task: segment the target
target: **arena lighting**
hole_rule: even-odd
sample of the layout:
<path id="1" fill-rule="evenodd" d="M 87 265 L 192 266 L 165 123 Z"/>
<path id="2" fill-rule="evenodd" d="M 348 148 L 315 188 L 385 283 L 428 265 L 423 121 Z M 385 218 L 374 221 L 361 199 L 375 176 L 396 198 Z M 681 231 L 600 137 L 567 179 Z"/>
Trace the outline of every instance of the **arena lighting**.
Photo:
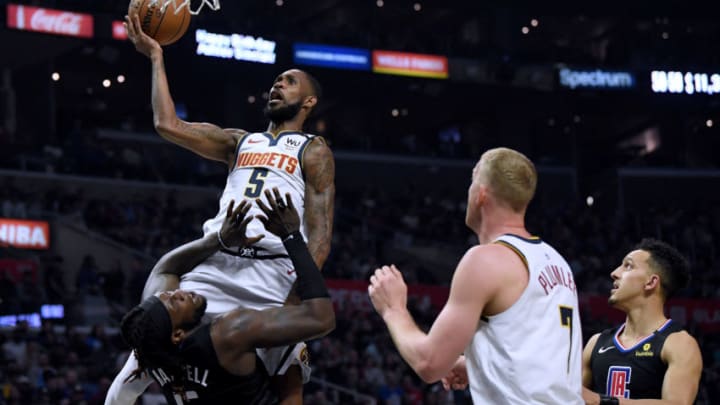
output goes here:
<path id="1" fill-rule="evenodd" d="M 421 11 L 422 7 L 423 6 L 419 3 L 415 3 L 413 6 L 414 10 L 417 12 Z"/>
<path id="2" fill-rule="evenodd" d="M 532 27 L 536 27 L 540 24 L 539 23 L 538 19 L 533 18 L 530 23 Z"/>
<path id="3" fill-rule="evenodd" d="M 256 97 L 252 95 L 251 95 L 249 96 L 248 96 L 247 100 L 249 104 L 251 104 L 255 103 L 256 99 Z"/>
<path id="4" fill-rule="evenodd" d="M 708 128 L 709 128 L 713 127 L 713 123 L 714 124 L 712 119 L 710 119 L 706 120 L 706 123 L 705 123 Z"/>
<path id="5" fill-rule="evenodd" d="M 399 110 L 396 108 L 395 108 L 391 110 L 391 115 L 394 117 L 398 117 L 399 113 Z"/>
<path id="6" fill-rule="evenodd" d="M 55 81 L 59 81 L 60 79 L 60 74 L 57 72 L 53 72 L 51 76 L 52 80 Z"/>
<path id="7" fill-rule="evenodd" d="M 376 5 L 380 8 L 384 6 L 384 1 L 382 0 L 377 0 Z"/>
<path id="8" fill-rule="evenodd" d="M 675 71 L 655 70 L 651 72 L 651 88 L 654 93 L 666 93 L 677 94 L 684 93 L 689 95 L 696 94 L 701 94 L 712 95 L 720 93 L 720 73 L 704 73 Z"/>
<path id="9" fill-rule="evenodd" d="M 284 3 L 283 0 L 276 0 L 276 5 L 279 7 L 283 6 Z"/>
<path id="10" fill-rule="evenodd" d="M 594 200 L 593 196 L 588 196 L 586 199 L 586 203 L 588 207 L 589 207 L 593 206 L 594 202 Z"/>
<path id="11" fill-rule="evenodd" d="M 108 88 L 111 86 L 111 81 L 108 79 L 104 79 L 102 83 L 103 87 Z"/>
<path id="12" fill-rule="evenodd" d="M 125 82 L 126 79 L 124 75 L 120 74 L 122 75 L 118 75 L 116 79 L 117 79 L 117 82 L 121 84 Z"/>
<path id="13" fill-rule="evenodd" d="M 527 26 L 523 26 L 521 30 L 522 33 L 526 35 L 527 34 L 529 33 L 529 28 Z"/>

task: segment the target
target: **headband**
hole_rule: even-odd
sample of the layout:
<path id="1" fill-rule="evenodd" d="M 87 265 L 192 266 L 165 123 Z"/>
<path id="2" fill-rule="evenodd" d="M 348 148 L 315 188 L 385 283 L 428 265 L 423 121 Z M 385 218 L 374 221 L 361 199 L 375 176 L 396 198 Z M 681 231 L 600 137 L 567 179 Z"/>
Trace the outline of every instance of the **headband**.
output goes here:
<path id="1" fill-rule="evenodd" d="M 164 339 L 170 339 L 173 330 L 171 318 L 168 310 L 160 299 L 155 296 L 151 296 L 142 302 L 142 303 L 138 306 L 144 310 L 146 315 L 150 320 L 152 324 L 156 325 L 156 331 L 159 336 L 164 336 Z"/>

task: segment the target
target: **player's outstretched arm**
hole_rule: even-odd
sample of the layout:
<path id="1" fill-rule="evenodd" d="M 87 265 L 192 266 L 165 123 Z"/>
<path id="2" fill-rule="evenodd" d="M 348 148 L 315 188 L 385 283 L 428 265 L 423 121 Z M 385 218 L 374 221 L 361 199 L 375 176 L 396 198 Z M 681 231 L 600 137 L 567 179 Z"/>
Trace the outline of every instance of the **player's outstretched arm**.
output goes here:
<path id="1" fill-rule="evenodd" d="M 304 222 L 308 237 L 307 245 L 316 263 L 321 269 L 329 254 L 331 244 L 334 210 L 335 186 L 334 182 L 335 174 L 335 163 L 331 150 L 322 138 L 316 138 L 308 146 L 303 157 L 303 171 L 305 175 L 305 201 Z"/>
<path id="2" fill-rule="evenodd" d="M 458 353 L 462 353 L 469 343 L 485 306 L 501 287 L 502 273 L 508 268 L 508 261 L 520 259 L 506 254 L 502 247 L 491 245 L 473 247 L 467 252 L 458 265 L 454 275 L 447 303 L 427 334 L 420 330 L 414 321 L 406 306 L 407 290 L 401 274 L 395 266 L 385 266 L 377 270 L 371 278 L 368 290 L 372 302 L 378 314 L 382 317 L 401 356 L 425 382 L 432 384 L 450 373 L 458 358 Z"/>
<path id="3" fill-rule="evenodd" d="M 323 278 L 308 249 L 299 230 L 300 219 L 289 193 L 283 198 L 276 187 L 271 192 L 266 191 L 267 205 L 258 199 L 256 203 L 265 215 L 256 217 L 264 224 L 267 231 L 280 237 L 293 263 L 297 276 L 297 294 L 301 300 L 300 304 L 258 311 L 240 309 L 230 312 L 215 322 L 212 333 L 213 339 L 224 360 L 224 366 L 237 363 L 237 359 L 253 348 L 282 346 L 325 335 L 335 328 L 335 318 L 333 306 Z"/>
<path id="4" fill-rule="evenodd" d="M 252 216 L 245 217 L 252 204 L 244 200 L 234 209 L 234 200 L 229 204 L 224 222 L 217 233 L 211 233 L 201 238 L 181 246 L 164 255 L 155 266 L 147 280 L 143 293 L 143 299 L 162 291 L 175 290 L 179 284 L 179 277 L 188 272 L 208 257 L 224 247 L 246 246 L 255 243 L 264 237 L 264 235 L 249 237 L 245 235 L 247 224 L 252 220 Z"/>
<path id="5" fill-rule="evenodd" d="M 206 158 L 232 164 L 237 142 L 247 132 L 239 129 L 223 129 L 215 125 L 207 123 L 190 123 L 182 120 L 177 116 L 174 104 L 170 92 L 164 64 L 163 51 L 159 43 L 142 31 L 139 18 L 136 14 L 126 17 L 125 25 L 128 32 L 128 37 L 138 51 L 148 57 L 152 63 L 152 105 L 154 117 L 154 125 L 157 132 L 164 138 L 196 153 Z"/>

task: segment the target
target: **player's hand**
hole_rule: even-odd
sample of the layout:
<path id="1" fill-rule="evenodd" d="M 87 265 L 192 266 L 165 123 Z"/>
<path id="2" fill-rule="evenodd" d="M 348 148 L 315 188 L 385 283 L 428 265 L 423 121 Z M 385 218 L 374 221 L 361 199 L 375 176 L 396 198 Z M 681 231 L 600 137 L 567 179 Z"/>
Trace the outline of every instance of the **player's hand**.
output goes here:
<path id="1" fill-rule="evenodd" d="M 300 227 L 300 220 L 299 215 L 293 204 L 290 194 L 286 192 L 285 201 L 281 196 L 277 187 L 274 187 L 271 194 L 270 190 L 265 190 L 264 194 L 267 199 L 270 206 L 269 208 L 261 199 L 256 199 L 257 206 L 264 212 L 265 216 L 260 215 L 256 216 L 264 225 L 267 231 L 274 234 L 283 239 L 292 233 L 298 231 Z"/>
<path id="2" fill-rule="evenodd" d="M 124 25 L 127 31 L 129 40 L 133 43 L 137 51 L 143 54 L 149 58 L 151 58 L 153 54 L 162 53 L 162 48 L 158 42 L 143 32 L 139 18 L 138 13 L 132 13 L 131 16 L 126 15 Z"/>
<path id="3" fill-rule="evenodd" d="M 446 391 L 453 390 L 462 390 L 466 389 L 468 385 L 468 381 L 466 365 L 464 356 L 459 356 L 452 369 L 446 376 L 441 379 L 443 387 Z"/>
<path id="4" fill-rule="evenodd" d="M 368 292 L 373 305 L 378 314 L 384 317 L 387 312 L 399 310 L 407 311 L 407 287 L 399 270 L 393 265 L 389 266 L 384 266 L 375 270 L 375 272 L 370 278 L 370 284 L 368 287 Z"/>
<path id="5" fill-rule="evenodd" d="M 222 224 L 219 234 L 223 244 L 228 247 L 245 247 L 256 243 L 264 237 L 263 234 L 251 237 L 246 237 L 246 230 L 248 223 L 254 218 L 251 216 L 245 217 L 252 204 L 245 200 L 241 201 L 237 208 L 234 208 L 235 201 L 231 200 L 227 210 L 226 218 Z"/>

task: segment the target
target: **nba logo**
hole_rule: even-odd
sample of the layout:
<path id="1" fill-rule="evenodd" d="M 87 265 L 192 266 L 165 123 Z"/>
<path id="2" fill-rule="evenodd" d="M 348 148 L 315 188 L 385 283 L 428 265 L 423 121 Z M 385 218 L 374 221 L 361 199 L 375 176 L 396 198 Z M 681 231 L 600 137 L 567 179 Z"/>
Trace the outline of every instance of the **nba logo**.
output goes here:
<path id="1" fill-rule="evenodd" d="M 606 387 L 606 395 L 614 397 L 620 397 L 629 398 L 630 394 L 626 384 L 629 384 L 631 380 L 631 367 L 611 366 L 608 371 Z"/>

